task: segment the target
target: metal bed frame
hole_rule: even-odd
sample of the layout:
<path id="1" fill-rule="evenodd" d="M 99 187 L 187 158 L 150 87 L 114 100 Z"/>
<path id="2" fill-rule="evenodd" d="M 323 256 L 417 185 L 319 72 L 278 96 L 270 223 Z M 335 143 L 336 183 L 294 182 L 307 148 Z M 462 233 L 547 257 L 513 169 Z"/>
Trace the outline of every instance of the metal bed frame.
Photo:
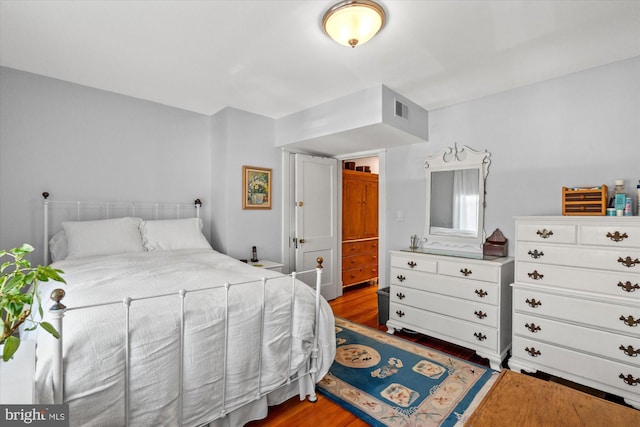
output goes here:
<path id="1" fill-rule="evenodd" d="M 295 289 L 303 283 L 295 278 L 298 274 L 316 273 L 315 290 L 315 310 L 314 339 L 307 368 L 304 373 L 290 371 L 292 339 L 289 345 L 287 381 L 276 388 L 265 391 L 261 390 L 262 345 L 264 341 L 265 319 L 266 289 L 267 283 L 277 278 L 263 278 L 256 280 L 234 283 L 224 283 L 225 295 L 224 317 L 225 333 L 223 369 L 224 374 L 222 404 L 222 409 L 216 419 L 224 417 L 231 412 L 248 404 L 247 402 L 233 407 L 226 407 L 226 374 L 229 340 L 229 295 L 232 290 L 249 284 L 261 282 L 262 286 L 261 303 L 260 347 L 255 398 L 257 400 L 278 389 L 289 385 L 294 381 L 299 381 L 299 393 L 301 401 L 308 396 L 308 401 L 316 402 L 315 384 L 318 380 L 317 375 L 319 315 L 321 297 L 322 257 L 318 257 L 315 269 L 290 274 L 291 282 L 290 310 L 293 314 Z M 130 423 L 130 351 L 131 347 L 130 330 L 130 313 L 135 302 L 176 296 L 175 292 L 137 298 L 126 297 L 122 300 L 113 301 L 96 304 L 72 307 L 66 307 L 62 302 L 66 292 L 58 287 L 51 294 L 50 298 L 54 303 L 50 309 L 52 324 L 61 336 L 55 341 L 53 365 L 53 391 L 55 404 L 64 404 L 64 388 L 63 321 L 66 312 L 91 309 L 95 307 L 122 304 L 125 327 L 123 343 L 125 350 L 124 421 L 127 427 Z M 202 204 L 199 198 L 189 204 L 99 202 L 61 201 L 48 200 L 49 192 L 43 194 L 44 228 L 44 261 L 48 265 L 49 251 L 48 247 L 49 235 L 49 205 L 54 203 L 73 208 L 76 212 L 75 218 L 80 221 L 82 209 L 87 206 L 98 206 L 105 212 L 106 218 L 115 218 L 112 213 L 116 208 L 125 209 L 128 216 L 135 216 L 142 209 L 152 210 L 154 219 L 159 219 L 160 210 L 168 208 L 175 209 L 175 216 L 181 218 L 184 209 L 190 209 L 195 217 L 199 217 Z M 179 420 L 183 420 L 183 397 L 184 380 L 183 376 L 185 347 L 184 343 L 185 313 L 185 302 L 187 295 L 220 288 L 220 284 L 187 291 L 183 289 L 178 290 L 180 315 L 180 358 L 178 391 L 179 395 Z M 288 335 L 291 337 L 293 325 L 292 318 L 289 323 Z M 309 386 L 305 386 L 305 376 L 310 379 Z"/>

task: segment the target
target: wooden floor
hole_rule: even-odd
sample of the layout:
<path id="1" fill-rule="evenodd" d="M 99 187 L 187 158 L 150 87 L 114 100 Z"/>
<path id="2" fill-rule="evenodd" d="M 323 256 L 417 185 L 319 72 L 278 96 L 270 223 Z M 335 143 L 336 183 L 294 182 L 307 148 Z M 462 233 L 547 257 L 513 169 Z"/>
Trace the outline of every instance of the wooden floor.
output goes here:
<path id="1" fill-rule="evenodd" d="M 271 426 L 286 427 L 293 426 L 336 427 L 347 426 L 351 427 L 360 426 L 364 427 L 368 425 L 338 405 L 329 400 L 322 395 L 318 393 L 318 402 L 301 401 L 296 396 L 280 405 L 270 408 L 268 417 L 262 420 L 249 423 L 248 426 Z M 329 302 L 335 315 L 363 325 L 385 331 L 387 327 L 378 324 L 378 302 L 377 285 L 362 285 L 346 288 L 342 297 Z M 419 334 L 413 334 L 402 332 L 396 332 L 397 336 L 434 348 L 465 360 L 489 367 L 489 361 L 476 355 L 475 351 L 446 342 Z M 572 383 L 564 382 L 543 373 L 534 375 L 543 380 L 560 382 L 571 387 L 575 387 L 581 390 L 620 404 L 624 404 L 623 400 L 617 397 L 584 388 Z"/>
<path id="2" fill-rule="evenodd" d="M 465 424 L 475 427 L 492 427 L 505 425 L 505 420 L 509 420 L 508 425 L 521 427 L 560 426 L 600 427 L 609 426 L 640 426 L 640 412 L 551 381 L 544 381 L 529 375 L 523 375 L 507 369 L 503 369 L 492 388 L 491 391 L 470 416 Z"/>

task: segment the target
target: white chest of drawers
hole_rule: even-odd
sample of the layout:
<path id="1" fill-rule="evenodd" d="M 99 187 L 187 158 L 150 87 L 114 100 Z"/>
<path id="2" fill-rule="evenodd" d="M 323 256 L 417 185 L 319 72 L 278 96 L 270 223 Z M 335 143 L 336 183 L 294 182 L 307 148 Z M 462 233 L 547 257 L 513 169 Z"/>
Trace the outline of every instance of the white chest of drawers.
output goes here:
<path id="1" fill-rule="evenodd" d="M 413 252 L 391 251 L 390 291 L 390 316 L 387 325 L 391 334 L 397 329 L 405 328 L 473 349 L 481 356 L 489 359 L 492 368 L 498 370 L 510 347 L 511 333 L 511 284 L 513 280 L 513 258 L 473 259 Z"/>
<path id="2" fill-rule="evenodd" d="M 640 218 L 636 217 L 516 217 L 515 277 L 513 300 L 513 328 L 512 357 L 508 363 L 512 370 L 542 371 L 623 397 L 630 405 L 640 408 Z"/>

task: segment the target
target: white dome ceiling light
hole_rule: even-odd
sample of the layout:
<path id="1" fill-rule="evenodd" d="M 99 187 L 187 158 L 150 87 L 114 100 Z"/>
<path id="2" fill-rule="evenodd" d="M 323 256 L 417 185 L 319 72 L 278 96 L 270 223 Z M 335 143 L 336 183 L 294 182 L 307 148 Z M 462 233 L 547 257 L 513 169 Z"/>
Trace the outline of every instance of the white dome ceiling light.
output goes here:
<path id="1" fill-rule="evenodd" d="M 323 18 L 323 28 L 327 35 L 340 44 L 353 47 L 364 44 L 376 35 L 385 24 L 386 16 L 382 7 L 374 1 L 364 0 L 349 0 L 340 2 L 331 7 L 325 14 Z"/>

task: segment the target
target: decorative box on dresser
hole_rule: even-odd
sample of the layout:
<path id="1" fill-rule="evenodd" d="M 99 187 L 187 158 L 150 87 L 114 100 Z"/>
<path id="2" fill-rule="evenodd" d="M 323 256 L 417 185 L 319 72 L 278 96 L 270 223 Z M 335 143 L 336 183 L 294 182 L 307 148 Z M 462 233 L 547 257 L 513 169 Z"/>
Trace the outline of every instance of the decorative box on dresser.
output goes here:
<path id="1" fill-rule="evenodd" d="M 500 370 L 502 361 L 509 351 L 511 339 L 511 284 L 513 280 L 513 257 L 493 257 L 478 259 L 404 251 L 391 251 L 390 294 L 389 320 L 386 324 L 391 334 L 396 329 L 405 328 L 473 349 L 482 357 L 488 358 L 493 369 Z"/>
<path id="2" fill-rule="evenodd" d="M 513 333 L 512 356 L 508 363 L 511 370 L 541 371 L 623 397 L 628 404 L 640 409 L 640 217 L 578 217 L 565 216 L 561 217 L 516 217 L 515 277 L 513 301 Z"/>

